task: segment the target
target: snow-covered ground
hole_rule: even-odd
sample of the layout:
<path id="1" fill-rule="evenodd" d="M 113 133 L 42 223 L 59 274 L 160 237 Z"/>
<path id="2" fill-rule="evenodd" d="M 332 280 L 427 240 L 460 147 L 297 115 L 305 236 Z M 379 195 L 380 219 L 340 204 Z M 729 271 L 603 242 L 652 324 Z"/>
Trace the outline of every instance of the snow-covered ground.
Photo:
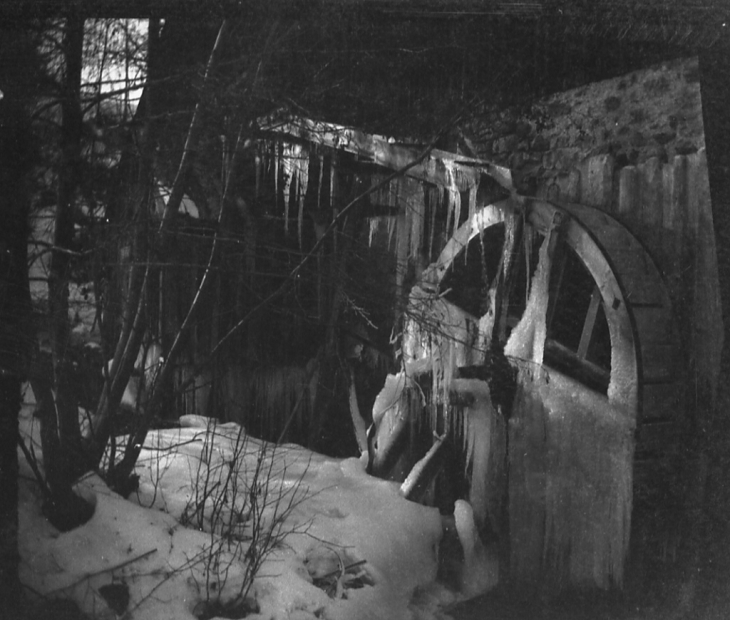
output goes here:
<path id="1" fill-rule="evenodd" d="M 150 432 L 138 463 L 139 491 L 126 500 L 113 493 L 93 474 L 80 481 L 78 492 L 96 504 L 92 519 L 66 534 L 56 531 L 41 514 L 40 497 L 27 465 L 22 465 L 20 507 L 22 582 L 42 595 L 72 598 L 86 612 L 103 619 L 151 620 L 235 617 L 224 609 L 237 600 L 239 617 L 310 619 L 427 619 L 447 617 L 439 610 L 459 596 L 436 582 L 442 523 L 438 511 L 403 499 L 396 484 L 367 476 L 362 459 L 331 459 L 294 445 L 274 446 L 248 436 L 235 424 L 216 424 L 204 418 L 187 417 L 181 429 Z M 38 436 L 29 405 L 23 408 L 21 425 L 27 436 Z M 249 570 L 258 559 L 261 563 L 249 591 Z"/>

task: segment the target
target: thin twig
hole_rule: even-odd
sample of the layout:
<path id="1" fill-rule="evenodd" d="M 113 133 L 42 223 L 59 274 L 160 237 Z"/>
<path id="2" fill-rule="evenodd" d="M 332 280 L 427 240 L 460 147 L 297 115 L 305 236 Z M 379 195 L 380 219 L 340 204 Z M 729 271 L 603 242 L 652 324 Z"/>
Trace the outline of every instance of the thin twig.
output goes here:
<path id="1" fill-rule="evenodd" d="M 173 214 L 177 212 L 183 198 L 184 186 L 183 180 L 187 173 L 192 161 L 192 154 L 195 148 L 203 111 L 205 106 L 205 102 L 202 98 L 196 104 L 189 127 L 181 158 L 166 206 L 163 213 L 160 224 L 160 230 L 164 230 Z M 215 64 L 229 23 L 224 19 L 221 24 L 214 44 L 208 59 L 203 79 L 201 92 L 205 93 L 208 88 L 213 68 Z"/>
<path id="2" fill-rule="evenodd" d="M 171 451 L 180 447 L 190 444 L 203 441 L 199 436 L 200 434 L 193 438 L 187 441 L 175 444 L 165 447 L 152 447 L 145 445 L 142 446 L 142 450 L 156 452 L 166 452 Z"/>

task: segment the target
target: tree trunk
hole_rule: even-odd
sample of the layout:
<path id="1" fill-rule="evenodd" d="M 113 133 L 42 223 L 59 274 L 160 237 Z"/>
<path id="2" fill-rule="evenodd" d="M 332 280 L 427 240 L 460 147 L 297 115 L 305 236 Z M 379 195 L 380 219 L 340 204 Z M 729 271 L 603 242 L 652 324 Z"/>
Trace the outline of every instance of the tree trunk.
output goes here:
<path id="1" fill-rule="evenodd" d="M 0 375 L 0 493 L 3 499 L 0 509 L 0 617 L 6 618 L 15 617 L 12 612 L 17 609 L 19 602 L 20 584 L 18 574 L 19 557 L 18 546 L 18 467 L 17 452 L 18 416 L 21 401 L 20 378 L 14 374 Z"/>
<path id="2" fill-rule="evenodd" d="M 71 485 L 75 477 L 74 462 L 80 455 L 80 435 L 76 400 L 71 390 L 70 374 L 72 369 L 69 348 L 70 327 L 68 314 L 69 308 L 70 252 L 74 234 L 73 211 L 79 174 L 82 122 L 79 102 L 83 40 L 83 18 L 73 15 L 66 20 L 64 38 L 65 77 L 61 99 L 62 120 L 61 133 L 61 156 L 59 168 L 54 240 L 49 277 L 49 313 L 55 399 L 55 407 L 46 407 L 42 413 L 42 438 L 47 480 L 56 503 L 59 507 L 71 497 Z"/>
<path id="3" fill-rule="evenodd" d="M 114 231 L 124 231 L 115 238 L 107 241 L 115 253 L 108 258 L 115 263 L 115 271 L 108 291 L 104 292 L 106 299 L 105 313 L 109 316 L 102 325 L 102 346 L 107 358 L 112 360 L 111 368 L 106 372 L 103 389 L 93 417 L 89 436 L 85 438 L 85 465 L 88 470 L 98 466 L 114 428 L 115 415 L 133 371 L 135 362 L 144 338 L 147 291 L 151 276 L 149 262 L 150 211 L 154 200 L 154 156 L 156 145 L 153 117 L 156 112 L 157 81 L 164 75 L 160 61 L 160 18 L 152 18 L 148 28 L 148 80 L 137 108 L 125 149 L 116 171 L 115 186 L 106 212 Z M 112 460 L 110 470 L 115 468 Z"/>
<path id="4" fill-rule="evenodd" d="M 0 606 L 0 618 L 18 617 L 15 613 L 20 603 L 21 587 L 18 576 L 18 462 L 17 457 L 18 415 L 21 404 L 21 384 L 27 371 L 31 339 L 30 302 L 27 274 L 28 202 L 24 189 L 23 178 L 27 171 L 29 130 L 26 117 L 12 90 L 6 90 L 0 104 L 0 211 L 3 215 L 3 223 L 0 227 L 0 496 Z M 0 58 L 0 78 L 7 78 L 3 65 Z M 7 45 L 8 33 L 3 30 L 0 34 Z"/>
<path id="5" fill-rule="evenodd" d="M 216 234 L 206 270 L 186 316 L 152 384 L 148 387 L 150 396 L 143 413 L 130 437 L 123 457 L 118 466 L 109 472 L 109 481 L 111 486 L 124 495 L 129 491 L 134 483 L 133 475 L 134 467 L 152 421 L 158 415 L 162 405 L 165 385 L 171 383 L 176 361 L 183 348 L 200 308 L 201 301 L 212 282 L 212 268 L 217 262 L 220 251 L 220 240 Z M 205 103 L 201 100 L 197 104 L 189 126 L 179 166 L 156 235 L 157 243 L 162 247 L 173 217 L 177 213 L 184 194 L 186 180 L 199 137 L 205 111 Z M 205 92 L 222 46 L 228 23 L 224 20 L 221 24 L 215 43 L 209 57 L 201 90 Z M 227 193 L 224 189 L 218 224 L 219 230 L 225 218 Z M 97 451 L 108 438 L 107 427 L 103 427 L 104 433 L 95 432 Z M 135 323 L 132 342 L 141 337 L 140 332 L 141 323 Z M 230 167 L 235 170 L 235 158 L 240 146 L 238 143 Z M 143 298 L 137 304 L 138 317 L 143 309 Z M 145 279 L 149 272 L 148 264 Z M 143 209 L 148 205 L 143 202 Z"/>

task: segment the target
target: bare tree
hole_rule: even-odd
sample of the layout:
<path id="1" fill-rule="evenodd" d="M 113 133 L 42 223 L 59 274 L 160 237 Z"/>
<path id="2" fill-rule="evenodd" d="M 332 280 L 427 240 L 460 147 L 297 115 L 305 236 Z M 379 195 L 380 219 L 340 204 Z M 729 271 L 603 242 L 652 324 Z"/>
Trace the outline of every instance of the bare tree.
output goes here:
<path id="1" fill-rule="evenodd" d="M 37 77 L 31 35 L 10 25 L 0 28 L 3 45 L 0 54 L 0 209 L 3 214 L 3 225 L 0 229 L 0 354 L 0 494 L 3 498 L 0 514 L 0 616 L 15 617 L 20 603 L 20 584 L 18 576 L 18 465 L 17 458 L 18 416 L 22 400 L 21 385 L 27 376 L 30 350 L 29 297 L 26 265 L 28 204 L 27 181 L 33 154 L 30 145 L 30 127 L 26 103 L 32 91 L 28 76 Z M 26 54 L 27 64 L 17 61 Z"/>
<path id="2" fill-rule="evenodd" d="M 61 22 L 63 58 L 61 77 L 57 219 L 50 283 L 54 376 L 57 385 L 68 385 L 68 281 L 77 265 L 72 258 L 90 256 L 105 360 L 103 388 L 82 438 L 74 396 L 63 388 L 46 399 L 50 410 L 43 417 L 46 459 L 57 464 L 51 486 L 68 489 L 76 474 L 98 468 L 111 444 L 104 475 L 119 492 L 129 491 L 135 462 L 149 426 L 162 416 L 173 387 L 181 388 L 178 370 L 183 362 L 194 367 L 189 380 L 195 380 L 204 364 L 217 371 L 241 361 L 240 351 L 247 351 L 251 363 L 263 365 L 316 358 L 319 372 L 316 408 L 326 415 L 310 419 L 309 431 L 299 440 L 325 450 L 322 436 L 339 434 L 326 427 L 340 404 L 349 410 L 351 373 L 339 345 L 347 308 L 360 308 L 364 302 L 352 302 L 356 285 L 349 274 L 359 260 L 363 199 L 373 188 L 362 186 L 346 164 L 321 157 L 318 169 L 298 171 L 298 190 L 291 189 L 295 171 L 281 169 L 279 160 L 264 172 L 258 119 L 286 107 L 302 114 L 310 102 L 325 113 L 332 60 L 325 52 L 333 42 L 333 33 L 307 13 L 302 20 L 313 33 L 312 41 L 301 37 L 297 19 L 284 20 L 263 5 L 249 14 L 216 21 L 208 15 L 199 25 L 187 15 L 149 22 L 146 46 L 132 40 L 131 28 L 118 28 L 119 38 L 110 37 L 108 25 L 72 17 Z M 147 377 L 146 398 L 125 429 L 131 434 L 120 460 L 114 437 L 119 431 L 120 405 L 144 341 L 160 340 L 163 352 L 155 373 Z M 126 75 L 107 92 L 100 85 L 107 80 L 104 66 L 113 56 L 140 65 L 140 54 L 147 58 L 144 91 L 131 118 L 126 103 L 116 108 L 109 103 L 114 95 L 128 98 L 139 79 Z M 80 208 L 96 213 L 98 204 L 105 207 L 95 246 L 78 249 L 71 235 Z M 80 67 L 85 37 L 98 48 L 92 70 L 84 79 Z M 192 196 L 204 220 L 182 224 L 180 206 Z M 256 162 L 277 189 L 276 193 L 256 192 Z M 319 187 L 306 189 L 304 179 L 319 172 Z M 235 299 L 225 295 L 230 282 L 237 283 Z M 381 313 L 392 319 L 392 307 Z M 99 174 L 97 187 L 88 180 Z M 174 249 L 183 242 L 186 252 Z"/>

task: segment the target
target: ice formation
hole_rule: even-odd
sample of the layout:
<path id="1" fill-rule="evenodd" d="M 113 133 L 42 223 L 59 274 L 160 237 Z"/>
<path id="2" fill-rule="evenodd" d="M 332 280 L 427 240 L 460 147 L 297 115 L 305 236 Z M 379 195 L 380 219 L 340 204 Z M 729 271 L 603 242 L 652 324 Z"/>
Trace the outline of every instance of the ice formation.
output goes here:
<path id="1" fill-rule="evenodd" d="M 479 535 L 475 521 L 474 512 L 471 505 L 466 500 L 456 500 L 455 505 L 454 516 L 457 533 L 464 555 L 464 561 L 459 577 L 459 583 L 462 594 L 469 598 L 486 592 L 496 586 L 499 578 L 499 565 L 497 556 L 486 548 Z"/>

